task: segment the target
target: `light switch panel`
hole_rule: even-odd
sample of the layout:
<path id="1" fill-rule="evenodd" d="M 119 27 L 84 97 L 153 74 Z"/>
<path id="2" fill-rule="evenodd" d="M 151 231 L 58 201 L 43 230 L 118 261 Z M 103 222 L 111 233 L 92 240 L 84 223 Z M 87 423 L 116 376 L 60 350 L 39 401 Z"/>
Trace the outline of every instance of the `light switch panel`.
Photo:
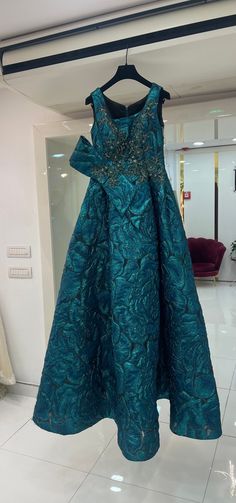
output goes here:
<path id="1" fill-rule="evenodd" d="M 31 247 L 29 246 L 8 246 L 7 249 L 7 256 L 13 258 L 27 258 L 31 257 Z"/>
<path id="2" fill-rule="evenodd" d="M 17 267 L 9 267 L 8 270 L 8 274 L 9 278 L 13 278 L 24 279 L 32 278 L 32 268 L 30 267 L 25 268 Z"/>

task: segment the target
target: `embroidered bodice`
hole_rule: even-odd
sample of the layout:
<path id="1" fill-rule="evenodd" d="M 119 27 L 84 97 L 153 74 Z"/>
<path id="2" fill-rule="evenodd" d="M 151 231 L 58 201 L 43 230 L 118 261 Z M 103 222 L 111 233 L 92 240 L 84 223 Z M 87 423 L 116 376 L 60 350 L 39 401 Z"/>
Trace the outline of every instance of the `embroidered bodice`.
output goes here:
<path id="1" fill-rule="evenodd" d="M 95 178 L 102 183 L 106 183 L 114 187 L 125 177 L 132 183 L 139 183 L 145 181 L 150 177 L 159 181 L 163 181 L 166 175 L 164 164 L 163 139 L 163 123 L 160 119 L 160 92 L 162 87 L 155 83 L 153 83 L 146 97 L 131 105 L 132 108 L 143 103 L 142 107 L 138 112 L 119 117 L 113 118 L 111 114 L 109 102 L 119 108 L 124 106 L 117 103 L 104 95 L 99 87 L 94 90 L 91 94 L 94 114 L 94 120 L 91 131 L 92 144 L 97 153 L 96 161 L 92 167 L 90 173 L 84 173 Z M 81 141 L 88 142 L 82 135 L 78 142 L 78 148 L 81 148 Z M 72 163 L 76 157 L 77 145 L 71 159 Z"/>

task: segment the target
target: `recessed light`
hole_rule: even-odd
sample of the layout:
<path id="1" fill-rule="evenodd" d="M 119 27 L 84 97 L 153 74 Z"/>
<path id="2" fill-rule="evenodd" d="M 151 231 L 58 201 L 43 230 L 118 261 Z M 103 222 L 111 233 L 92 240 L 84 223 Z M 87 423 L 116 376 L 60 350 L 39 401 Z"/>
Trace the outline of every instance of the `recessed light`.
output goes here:
<path id="1" fill-rule="evenodd" d="M 232 138 L 232 141 L 236 141 L 236 138 Z"/>
<path id="2" fill-rule="evenodd" d="M 66 155 L 62 153 L 55 153 L 57 154 L 52 154 L 51 157 L 58 158 L 64 157 Z"/>
<path id="3" fill-rule="evenodd" d="M 69 175 L 66 173 L 61 173 L 60 177 L 61 176 L 63 178 L 67 177 Z"/>
<path id="4" fill-rule="evenodd" d="M 119 487 L 115 486 L 111 486 L 110 489 L 111 491 L 116 492 L 120 492 L 123 490 Z"/>
<path id="5" fill-rule="evenodd" d="M 197 141 L 192 143 L 194 144 L 192 145 L 199 146 L 204 145 L 204 142 L 202 141 Z"/>

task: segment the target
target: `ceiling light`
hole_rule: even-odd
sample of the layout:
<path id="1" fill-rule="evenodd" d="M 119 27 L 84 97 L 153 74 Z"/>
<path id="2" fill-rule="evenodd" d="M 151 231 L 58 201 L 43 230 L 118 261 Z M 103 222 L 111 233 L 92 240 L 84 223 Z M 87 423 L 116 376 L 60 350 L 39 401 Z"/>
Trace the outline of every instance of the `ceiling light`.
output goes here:
<path id="1" fill-rule="evenodd" d="M 119 481 L 123 481 L 124 477 L 120 475 L 116 474 L 115 474 L 110 477 L 114 480 Z"/>
<path id="2" fill-rule="evenodd" d="M 236 138 L 232 138 L 232 141 L 236 141 Z"/>
<path id="3" fill-rule="evenodd" d="M 63 178 L 67 177 L 69 175 L 66 173 L 61 173 L 60 177 L 61 176 Z"/>
<path id="4" fill-rule="evenodd" d="M 232 114 L 220 114 L 222 115 L 218 115 L 217 118 L 225 117 L 232 116 Z"/>
<path id="5" fill-rule="evenodd" d="M 197 141 L 192 143 L 194 144 L 192 145 L 199 146 L 204 145 L 204 142 L 202 141 Z"/>
<path id="6" fill-rule="evenodd" d="M 61 153 L 55 153 L 57 154 L 52 154 L 51 157 L 56 158 L 60 158 L 65 156 L 65 154 Z"/>
<path id="7" fill-rule="evenodd" d="M 219 113 L 225 111 L 221 109 L 213 109 L 209 111 L 210 114 Z"/>

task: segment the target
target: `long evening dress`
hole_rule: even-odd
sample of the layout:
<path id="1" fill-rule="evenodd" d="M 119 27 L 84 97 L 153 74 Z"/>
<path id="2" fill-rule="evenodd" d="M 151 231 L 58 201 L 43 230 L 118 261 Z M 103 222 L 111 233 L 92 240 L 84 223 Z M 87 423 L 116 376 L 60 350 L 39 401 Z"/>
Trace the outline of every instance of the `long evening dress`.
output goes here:
<path id="1" fill-rule="evenodd" d="M 176 434 L 197 439 L 215 439 L 222 435 L 219 403 L 204 319 L 196 288 L 189 249 L 178 205 L 165 169 L 163 123 L 160 117 L 160 85 L 153 83 L 147 95 L 137 102 L 127 107 L 111 100 L 98 87 L 91 93 L 94 117 L 91 133 L 92 143 L 81 135 L 70 158 L 70 166 L 91 178 L 68 248 L 34 412 L 32 419 L 40 428 L 63 435 L 77 433 L 90 427 L 104 418 L 113 418 L 117 426 L 117 443 L 124 457 L 132 461 L 146 461 L 156 454 L 160 445 L 157 400 L 166 397 L 170 403 L 170 430 Z"/>

